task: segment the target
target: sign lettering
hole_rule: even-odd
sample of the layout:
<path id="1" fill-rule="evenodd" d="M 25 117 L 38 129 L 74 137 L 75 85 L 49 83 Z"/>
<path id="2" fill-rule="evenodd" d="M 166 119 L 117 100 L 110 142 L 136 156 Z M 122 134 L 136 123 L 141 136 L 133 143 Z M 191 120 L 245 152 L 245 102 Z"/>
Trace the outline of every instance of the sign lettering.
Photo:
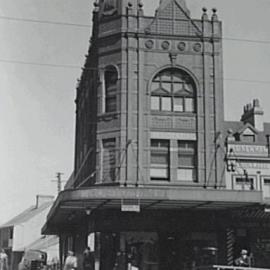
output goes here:
<path id="1" fill-rule="evenodd" d="M 232 144 L 228 145 L 228 155 L 231 156 L 252 156 L 263 157 L 267 157 L 269 156 L 268 149 L 266 146 L 260 145 L 241 145 Z"/>

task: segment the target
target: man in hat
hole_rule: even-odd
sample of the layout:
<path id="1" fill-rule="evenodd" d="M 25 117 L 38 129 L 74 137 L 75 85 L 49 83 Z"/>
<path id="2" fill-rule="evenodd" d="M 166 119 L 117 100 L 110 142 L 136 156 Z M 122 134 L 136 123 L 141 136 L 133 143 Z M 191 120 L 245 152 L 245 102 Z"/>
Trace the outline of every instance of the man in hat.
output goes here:
<path id="1" fill-rule="evenodd" d="M 235 260 L 235 265 L 238 266 L 246 267 L 250 267 L 251 265 L 250 257 L 248 255 L 248 251 L 244 249 L 243 250 L 242 248 L 240 257 Z"/>

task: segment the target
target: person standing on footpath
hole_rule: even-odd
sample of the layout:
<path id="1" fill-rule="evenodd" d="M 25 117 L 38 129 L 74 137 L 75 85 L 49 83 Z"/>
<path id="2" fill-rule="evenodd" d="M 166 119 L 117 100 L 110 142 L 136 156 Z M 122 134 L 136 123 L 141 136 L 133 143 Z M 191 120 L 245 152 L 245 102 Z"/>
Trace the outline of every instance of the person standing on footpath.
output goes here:
<path id="1" fill-rule="evenodd" d="M 0 270 L 8 270 L 8 255 L 6 254 L 4 249 L 2 247 L 0 250 Z"/>
<path id="2" fill-rule="evenodd" d="M 77 257 L 75 256 L 73 251 L 69 250 L 68 253 L 68 257 L 67 255 L 64 265 L 64 269 L 62 270 L 76 270 L 78 266 L 77 259 Z"/>
<path id="3" fill-rule="evenodd" d="M 249 256 L 248 255 L 248 251 L 244 249 L 242 249 L 240 257 L 235 260 L 235 266 L 250 267 L 251 265 L 251 261 Z"/>
<path id="4" fill-rule="evenodd" d="M 95 261 L 94 257 L 93 252 L 92 253 L 90 247 L 87 247 L 84 252 L 83 257 L 83 269 L 86 270 L 94 270 Z"/>

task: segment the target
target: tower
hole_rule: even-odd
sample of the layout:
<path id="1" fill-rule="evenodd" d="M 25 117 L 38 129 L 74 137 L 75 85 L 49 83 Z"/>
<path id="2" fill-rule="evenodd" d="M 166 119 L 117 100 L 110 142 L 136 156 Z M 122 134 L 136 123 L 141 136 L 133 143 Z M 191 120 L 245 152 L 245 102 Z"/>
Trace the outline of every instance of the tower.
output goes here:
<path id="1" fill-rule="evenodd" d="M 96 1 L 93 16 L 93 30 L 91 43 L 77 91 L 76 147 L 75 154 L 75 186 L 88 186 L 94 184 L 114 184 L 126 186 L 153 185 L 187 185 L 218 188 L 223 182 L 222 145 L 219 143 L 223 120 L 222 51 L 222 28 L 214 8 L 210 20 L 205 8 L 200 20 L 191 19 L 189 11 L 184 0 L 162 0 L 154 17 L 145 17 L 143 13 L 143 3 L 137 0 L 104 1 Z"/>

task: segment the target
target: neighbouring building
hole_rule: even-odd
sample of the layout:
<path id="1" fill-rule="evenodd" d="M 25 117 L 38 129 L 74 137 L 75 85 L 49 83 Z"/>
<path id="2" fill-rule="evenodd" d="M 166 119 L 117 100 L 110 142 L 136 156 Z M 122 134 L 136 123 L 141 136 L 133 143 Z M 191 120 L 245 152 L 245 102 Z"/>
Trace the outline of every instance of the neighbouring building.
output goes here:
<path id="1" fill-rule="evenodd" d="M 269 144 L 270 124 L 263 123 L 263 111 L 257 99 L 252 104 L 245 106 L 242 118 L 237 122 L 224 121 L 222 42 L 222 25 L 218 18 L 216 9 L 212 9 L 211 14 L 204 8 L 200 19 L 192 19 L 184 0 L 161 0 L 154 17 L 144 16 L 142 0 L 101 0 L 95 1 L 93 13 L 93 27 L 91 43 L 77 90 L 76 103 L 76 131 L 74 172 L 71 180 L 60 194 L 50 211 L 42 233 L 59 235 L 61 260 L 63 261 L 68 249 L 73 249 L 78 257 L 80 269 L 83 250 L 88 244 L 95 250 L 96 270 L 156 269 L 193 269 L 197 266 L 215 264 L 232 266 L 235 258 L 243 247 L 253 254 L 253 264 L 257 267 L 270 268 L 270 219 L 267 204 L 270 193 L 270 161 Z"/>
<path id="2" fill-rule="evenodd" d="M 25 250 L 29 249 L 32 244 L 42 237 L 41 233 L 41 229 L 44 224 L 46 220 L 46 216 L 53 204 L 54 196 L 40 195 L 36 195 L 36 204 L 30 207 L 9 221 L 4 224 L 0 226 L 0 247 L 4 248 L 8 255 L 10 264 L 10 269 L 16 270 Z M 57 246 L 59 249 L 59 242 Z"/>

